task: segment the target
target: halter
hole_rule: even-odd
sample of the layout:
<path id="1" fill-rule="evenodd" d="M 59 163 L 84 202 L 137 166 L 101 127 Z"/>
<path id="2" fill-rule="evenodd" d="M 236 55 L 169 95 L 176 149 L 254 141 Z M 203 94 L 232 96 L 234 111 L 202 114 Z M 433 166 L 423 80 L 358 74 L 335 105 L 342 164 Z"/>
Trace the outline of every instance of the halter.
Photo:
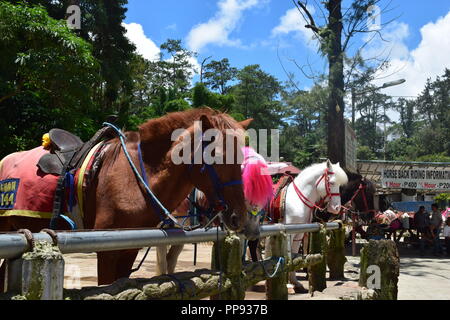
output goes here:
<path id="1" fill-rule="evenodd" d="M 228 182 L 222 183 L 218 175 L 216 170 L 213 165 L 204 163 L 199 173 L 203 173 L 206 171 L 213 185 L 214 192 L 213 199 L 208 199 L 209 207 L 204 213 L 210 220 L 205 228 L 209 226 L 222 212 L 227 210 L 229 206 L 228 205 L 223 196 L 223 189 L 227 187 L 244 184 L 242 180 L 233 180 Z M 202 136 L 202 157 L 204 152 L 205 147 L 212 142 L 204 141 Z M 189 167 L 189 171 L 192 171 L 193 163 Z"/>
<path id="2" fill-rule="evenodd" d="M 300 199 L 308 208 L 313 209 L 317 209 L 321 211 L 323 211 L 327 209 L 323 206 L 327 201 L 327 199 L 330 199 L 334 197 L 340 197 L 340 193 L 331 193 L 331 189 L 329 179 L 329 175 L 335 174 L 332 172 L 330 172 L 328 168 L 326 168 L 323 174 L 319 179 L 316 184 L 316 189 L 322 180 L 324 180 L 325 184 L 326 196 L 319 201 L 321 202 L 315 203 L 313 202 L 305 196 L 297 186 L 294 181 L 292 182 L 295 190 L 297 194 Z"/>
<path id="3" fill-rule="evenodd" d="M 362 196 L 365 209 L 364 213 L 377 212 L 376 210 L 371 210 L 369 209 L 367 199 L 365 190 L 367 189 L 367 186 L 361 182 L 358 188 L 355 192 L 349 202 L 350 204 L 353 203 L 357 196 L 357 195 L 361 193 L 361 197 Z M 349 211 L 350 211 L 350 209 L 344 206 L 342 206 L 343 209 Z"/>

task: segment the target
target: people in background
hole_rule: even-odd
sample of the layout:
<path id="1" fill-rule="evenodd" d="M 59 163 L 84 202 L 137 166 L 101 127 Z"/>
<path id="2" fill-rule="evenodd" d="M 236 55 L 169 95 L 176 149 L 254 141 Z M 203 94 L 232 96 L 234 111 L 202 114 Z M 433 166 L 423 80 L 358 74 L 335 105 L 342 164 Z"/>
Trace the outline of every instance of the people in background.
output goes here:
<path id="1" fill-rule="evenodd" d="M 429 240 L 430 232 L 430 219 L 429 214 L 425 211 L 425 207 L 421 205 L 419 209 L 416 213 L 414 217 L 414 223 L 417 229 L 417 231 L 420 241 L 419 239 L 420 247 L 420 254 L 424 256 L 425 245 L 425 241 Z"/>
<path id="2" fill-rule="evenodd" d="M 440 240 L 440 235 L 442 224 L 443 221 L 441 212 L 438 209 L 438 205 L 436 204 L 432 204 L 432 209 L 430 221 L 430 230 L 432 235 L 433 243 L 433 253 L 434 255 L 438 255 L 442 253 L 442 248 Z"/>
<path id="3" fill-rule="evenodd" d="M 446 251 L 448 256 L 450 257 L 450 217 L 447 217 L 444 229 L 443 231 L 445 240 Z"/>

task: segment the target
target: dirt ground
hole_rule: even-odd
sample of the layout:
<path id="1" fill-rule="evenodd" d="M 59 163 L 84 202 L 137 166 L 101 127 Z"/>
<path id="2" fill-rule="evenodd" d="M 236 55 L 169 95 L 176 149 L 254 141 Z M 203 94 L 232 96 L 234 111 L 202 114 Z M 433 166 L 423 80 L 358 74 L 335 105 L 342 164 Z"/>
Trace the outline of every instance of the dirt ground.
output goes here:
<path id="1" fill-rule="evenodd" d="M 64 288 L 79 288 L 87 286 L 96 286 L 97 282 L 96 273 L 97 273 L 96 258 L 96 254 L 68 254 L 64 256 L 66 261 L 65 270 L 65 279 Z M 211 250 L 212 244 L 200 243 L 198 247 L 197 262 L 195 267 L 193 263 L 194 259 L 194 244 L 186 245 L 178 261 L 176 272 L 183 271 L 192 271 L 203 268 L 210 268 Z M 346 273 L 347 281 L 340 282 L 338 281 L 328 281 L 328 287 L 340 287 L 338 295 L 345 291 L 345 289 L 353 290 L 357 285 L 357 270 L 350 265 L 346 266 Z M 132 274 L 132 278 L 149 278 L 155 276 L 156 249 L 152 248 L 141 268 L 136 273 Z M 264 281 L 247 291 L 246 296 L 246 300 L 261 300 L 265 299 L 265 294 Z M 289 290 L 289 299 L 296 300 L 300 300 L 315 299 L 308 294 L 295 294 L 291 287 Z M 298 273 L 298 277 L 301 283 L 307 288 L 308 282 L 305 273 Z M 145 253 L 145 249 L 140 251 L 134 267 L 138 265 Z M 327 298 L 333 298 L 328 295 Z"/>
<path id="2" fill-rule="evenodd" d="M 399 282 L 399 300 L 421 299 L 446 300 L 450 299 L 450 257 L 436 257 L 429 255 L 421 258 L 414 249 L 399 246 L 401 264 Z M 345 281 L 327 281 L 328 288 L 322 293 L 316 293 L 312 298 L 310 294 L 295 294 L 291 288 L 289 292 L 289 300 L 335 300 L 345 296 L 351 296 L 358 288 L 359 256 L 352 257 L 348 247 L 347 254 L 348 261 L 345 266 Z M 97 285 L 96 271 L 96 254 L 69 254 L 64 256 L 66 261 L 65 272 L 65 288 L 78 288 Z M 193 266 L 194 254 L 194 244 L 186 245 L 178 261 L 176 272 L 183 271 L 192 271 L 203 268 L 210 268 L 211 244 L 198 244 L 197 265 Z M 146 260 L 139 271 L 133 274 L 132 278 L 149 278 L 153 276 L 155 271 L 156 251 L 152 248 Z M 252 289 L 257 291 L 247 290 L 246 300 L 265 300 L 264 281 Z M 308 287 L 308 282 L 305 273 L 296 273 L 303 286 Z M 135 268 L 143 257 L 145 250 L 141 250 L 135 263 Z M 358 243 L 358 252 L 362 244 Z"/>

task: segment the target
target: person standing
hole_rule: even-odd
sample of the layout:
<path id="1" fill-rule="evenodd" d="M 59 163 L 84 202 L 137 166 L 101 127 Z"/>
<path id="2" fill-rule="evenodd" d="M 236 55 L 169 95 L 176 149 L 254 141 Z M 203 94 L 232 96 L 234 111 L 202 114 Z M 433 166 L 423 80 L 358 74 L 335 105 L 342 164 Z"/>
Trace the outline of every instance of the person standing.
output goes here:
<path id="1" fill-rule="evenodd" d="M 446 248 L 447 254 L 450 258 L 450 215 L 446 220 L 446 224 L 444 228 L 444 235 Z"/>
<path id="2" fill-rule="evenodd" d="M 416 227 L 419 239 L 420 247 L 420 255 L 424 255 L 425 245 L 425 241 L 427 240 L 430 229 L 430 219 L 429 214 L 425 211 L 425 207 L 424 206 L 420 206 L 419 210 L 415 213 L 414 218 L 414 223 Z"/>
<path id="3" fill-rule="evenodd" d="M 442 215 L 440 211 L 438 209 L 438 205 L 436 204 L 432 204 L 432 209 L 430 221 L 430 230 L 433 237 L 433 253 L 434 255 L 438 255 L 442 253 L 442 248 L 440 240 L 440 234 L 443 221 Z"/>

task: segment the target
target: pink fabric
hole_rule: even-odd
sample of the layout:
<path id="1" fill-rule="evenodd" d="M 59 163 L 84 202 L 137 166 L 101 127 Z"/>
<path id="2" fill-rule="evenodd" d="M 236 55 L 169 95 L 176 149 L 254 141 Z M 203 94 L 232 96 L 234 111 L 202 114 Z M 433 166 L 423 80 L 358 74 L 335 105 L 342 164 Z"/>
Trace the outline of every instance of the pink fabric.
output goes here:
<path id="1" fill-rule="evenodd" d="M 273 196 L 272 180 L 270 175 L 268 172 L 268 167 L 266 162 L 262 156 L 258 154 L 250 147 L 244 147 L 243 150 L 244 158 L 244 162 L 242 166 L 242 174 L 244 189 L 244 194 L 247 201 L 252 205 L 257 206 L 261 209 L 265 207 L 271 200 Z"/>
<path id="2" fill-rule="evenodd" d="M 38 160 L 45 154 L 49 152 L 42 147 L 38 147 L 28 151 L 18 152 L 7 156 L 3 161 L 0 170 L 0 181 L 12 179 L 19 179 L 18 186 L 14 201 L 15 201 L 14 207 L 7 210 L 27 210 L 37 212 L 45 212 L 52 213 L 54 195 L 57 184 L 58 176 L 43 173 L 37 166 Z"/>

